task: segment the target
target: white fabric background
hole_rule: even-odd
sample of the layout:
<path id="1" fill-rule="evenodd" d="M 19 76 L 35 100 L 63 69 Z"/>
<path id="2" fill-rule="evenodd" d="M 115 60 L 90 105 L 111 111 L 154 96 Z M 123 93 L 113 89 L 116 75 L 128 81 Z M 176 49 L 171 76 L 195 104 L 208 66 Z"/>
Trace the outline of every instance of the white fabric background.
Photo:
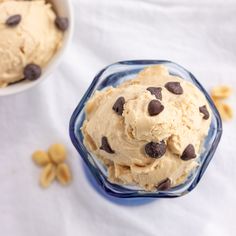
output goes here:
<path id="1" fill-rule="evenodd" d="M 203 178 L 196 189 L 186 196 L 175 199 L 162 199 L 132 206 L 122 201 L 118 204 L 105 198 L 94 190 L 86 178 L 81 160 L 71 143 L 68 134 L 68 125 L 71 114 L 96 73 L 106 65 L 120 60 L 133 59 L 167 59 L 177 62 L 191 71 L 207 89 L 214 85 L 224 83 L 233 86 L 236 92 L 236 0 L 230 0 L 190 0 L 74 0 L 75 22 L 75 31 L 72 43 L 61 65 L 50 79 L 30 91 L 13 96 L 0 98 L 0 235 L 9 236 L 47 236 L 108 235 L 112 236 L 129 235 L 163 235 L 167 236 L 178 235 L 204 236 L 213 235 L 236 236 L 235 216 L 236 206 L 236 157 L 235 153 L 236 131 L 235 120 L 224 124 L 224 134 L 218 149 Z M 37 183 L 40 171 L 31 161 L 31 152 L 39 148 L 45 149 L 53 142 L 61 142 L 66 144 L 69 150 L 69 163 L 72 169 L 74 179 L 71 185 L 64 188 L 55 183 L 48 190 L 42 190 Z M 229 101 L 236 111 L 235 96 Z"/>

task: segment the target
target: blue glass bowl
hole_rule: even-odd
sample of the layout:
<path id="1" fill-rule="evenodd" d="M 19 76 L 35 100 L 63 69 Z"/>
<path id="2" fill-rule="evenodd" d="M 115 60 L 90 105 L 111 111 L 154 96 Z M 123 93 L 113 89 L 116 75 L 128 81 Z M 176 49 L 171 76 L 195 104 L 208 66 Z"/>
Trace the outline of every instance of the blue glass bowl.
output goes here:
<path id="1" fill-rule="evenodd" d="M 69 131 L 72 142 L 99 185 L 105 190 L 105 192 L 113 196 L 124 198 L 150 197 L 157 198 L 165 198 L 178 197 L 184 195 L 194 189 L 200 180 L 204 173 L 216 150 L 222 134 L 222 122 L 219 114 L 213 102 L 207 92 L 191 73 L 182 67 L 173 62 L 161 60 L 136 60 L 134 61 L 123 61 L 108 66 L 102 70 L 97 74 L 83 97 L 73 113 L 71 118 Z M 85 110 L 84 110 L 86 101 L 91 97 L 96 90 L 101 90 L 109 86 L 115 87 L 125 81 L 135 77 L 138 73 L 146 67 L 152 65 L 157 65 L 162 64 L 168 68 L 170 74 L 179 76 L 185 80 L 192 82 L 196 86 L 204 93 L 212 111 L 212 119 L 208 135 L 205 139 L 201 154 L 198 159 L 199 165 L 188 177 L 186 181 L 182 184 L 165 191 L 149 192 L 143 190 L 135 186 L 119 185 L 109 182 L 106 168 L 100 163 L 94 155 L 87 150 L 83 143 L 83 135 L 80 129 L 82 127 L 85 116 Z"/>

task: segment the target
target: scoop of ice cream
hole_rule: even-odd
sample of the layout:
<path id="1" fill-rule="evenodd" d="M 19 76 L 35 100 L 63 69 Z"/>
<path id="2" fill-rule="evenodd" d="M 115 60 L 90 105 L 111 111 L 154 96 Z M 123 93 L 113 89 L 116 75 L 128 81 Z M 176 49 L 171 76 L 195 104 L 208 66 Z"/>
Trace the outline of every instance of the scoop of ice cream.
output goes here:
<path id="1" fill-rule="evenodd" d="M 23 71 L 27 64 L 34 63 L 42 68 L 47 64 L 60 46 L 62 39 L 62 32 L 55 27 L 55 20 L 56 16 L 51 5 L 44 0 L 30 1 L 0 0 L 0 68 L 0 84 L 5 85 L 20 80 L 24 78 Z M 9 18 L 18 14 L 21 18 L 20 23 L 11 25 L 6 23 Z"/>
<path id="2" fill-rule="evenodd" d="M 164 189 L 182 183 L 193 169 L 197 166 L 196 158 L 199 154 L 201 147 L 203 141 L 208 132 L 211 120 L 210 113 L 210 109 L 204 95 L 192 84 L 178 77 L 169 74 L 167 68 L 163 66 L 153 66 L 147 68 L 140 72 L 136 78 L 125 82 L 116 88 L 111 87 L 102 91 L 96 91 L 86 105 L 86 118 L 83 125 L 84 142 L 87 148 L 97 156 L 108 167 L 109 179 L 113 182 L 125 184 L 137 185 L 147 190 Z M 200 111 L 202 106 L 206 106 L 206 110 L 208 113 L 208 118 Z"/>

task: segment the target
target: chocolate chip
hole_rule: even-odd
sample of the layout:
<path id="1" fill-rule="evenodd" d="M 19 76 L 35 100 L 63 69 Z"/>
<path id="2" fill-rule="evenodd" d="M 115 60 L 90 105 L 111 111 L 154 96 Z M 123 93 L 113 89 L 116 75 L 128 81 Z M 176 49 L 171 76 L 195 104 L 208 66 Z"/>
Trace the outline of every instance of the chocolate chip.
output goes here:
<path id="1" fill-rule="evenodd" d="M 162 92 L 162 88 L 158 87 L 148 87 L 147 89 L 153 96 L 154 94 L 156 98 L 160 100 L 162 100 L 162 95 L 161 90 Z"/>
<path id="2" fill-rule="evenodd" d="M 55 20 L 55 24 L 58 29 L 62 31 L 66 31 L 69 25 L 69 23 L 68 18 L 64 17 L 61 17 L 57 16 Z"/>
<path id="3" fill-rule="evenodd" d="M 163 156 L 165 154 L 166 150 L 166 145 L 164 141 L 159 142 L 161 143 L 154 142 L 150 142 L 145 145 L 145 151 L 148 156 L 152 158 L 159 158 Z"/>
<path id="4" fill-rule="evenodd" d="M 148 111 L 150 116 L 154 116 L 159 114 L 160 113 L 164 110 L 164 106 L 157 100 L 151 100 L 148 105 Z"/>
<path id="5" fill-rule="evenodd" d="M 186 161 L 192 159 L 196 157 L 194 146 L 191 144 L 189 144 L 185 149 L 182 154 L 181 157 L 182 160 Z"/>
<path id="6" fill-rule="evenodd" d="M 204 119 L 206 120 L 209 119 L 209 113 L 206 106 L 207 105 L 203 105 L 205 106 L 199 107 L 199 111 L 204 115 L 203 118 Z"/>
<path id="7" fill-rule="evenodd" d="M 115 153 L 110 146 L 108 142 L 108 141 L 107 137 L 103 136 L 101 140 L 101 145 L 100 149 L 112 154 Z"/>
<path id="8" fill-rule="evenodd" d="M 6 21 L 5 24 L 10 27 L 13 27 L 19 24 L 21 20 L 21 15 L 17 14 L 15 15 L 10 16 Z"/>
<path id="9" fill-rule="evenodd" d="M 180 84 L 179 82 L 169 82 L 165 84 L 165 88 L 170 92 L 177 95 L 183 94 L 183 89 Z"/>
<path id="10" fill-rule="evenodd" d="M 157 190 L 161 191 L 168 190 L 171 186 L 171 180 L 168 178 L 165 179 L 158 184 L 157 189 Z"/>
<path id="11" fill-rule="evenodd" d="M 125 101 L 124 97 L 119 97 L 114 104 L 112 108 L 118 115 L 122 115 L 124 108 Z"/>
<path id="12" fill-rule="evenodd" d="M 38 79 L 41 75 L 42 72 L 40 66 L 39 66 L 35 64 L 28 64 L 24 69 L 24 78 L 30 80 L 34 80 Z"/>

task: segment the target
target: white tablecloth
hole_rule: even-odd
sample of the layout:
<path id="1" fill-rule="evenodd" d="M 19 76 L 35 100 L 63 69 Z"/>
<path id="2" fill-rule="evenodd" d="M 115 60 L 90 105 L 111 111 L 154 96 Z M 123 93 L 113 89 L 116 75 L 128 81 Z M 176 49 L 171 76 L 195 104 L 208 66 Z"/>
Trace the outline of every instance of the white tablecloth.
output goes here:
<path id="1" fill-rule="evenodd" d="M 219 235 L 230 236 L 236 235 L 235 213 L 236 209 L 236 156 L 235 152 L 236 132 L 235 120 L 224 124 L 224 133 L 218 149 L 203 178 L 195 190 L 184 197 L 173 199 L 163 199 L 151 201 L 144 204 L 109 200 L 98 193 L 88 181 L 84 171 L 83 163 L 71 143 L 68 133 L 68 125 L 71 114 L 97 72 L 105 66 L 116 61 L 131 59 L 167 59 L 177 62 L 191 71 L 207 89 L 214 85 L 224 83 L 233 86 L 236 92 L 236 0 L 208 0 L 115 0 L 74 0 L 75 22 L 75 31 L 72 43 L 60 66 L 53 74 L 51 78 L 32 90 L 13 96 L 0 98 L 0 235 L 9 236 L 47 236 L 108 235 L 112 236 L 129 235 L 198 236 Z M 69 152 L 69 163 L 73 172 L 73 184 L 64 188 L 55 182 L 47 191 L 37 186 L 40 169 L 33 164 L 31 158 L 32 151 L 39 148 L 45 149 L 53 142 L 61 142 L 67 145 Z M 236 109 L 235 96 L 228 102 Z"/>

